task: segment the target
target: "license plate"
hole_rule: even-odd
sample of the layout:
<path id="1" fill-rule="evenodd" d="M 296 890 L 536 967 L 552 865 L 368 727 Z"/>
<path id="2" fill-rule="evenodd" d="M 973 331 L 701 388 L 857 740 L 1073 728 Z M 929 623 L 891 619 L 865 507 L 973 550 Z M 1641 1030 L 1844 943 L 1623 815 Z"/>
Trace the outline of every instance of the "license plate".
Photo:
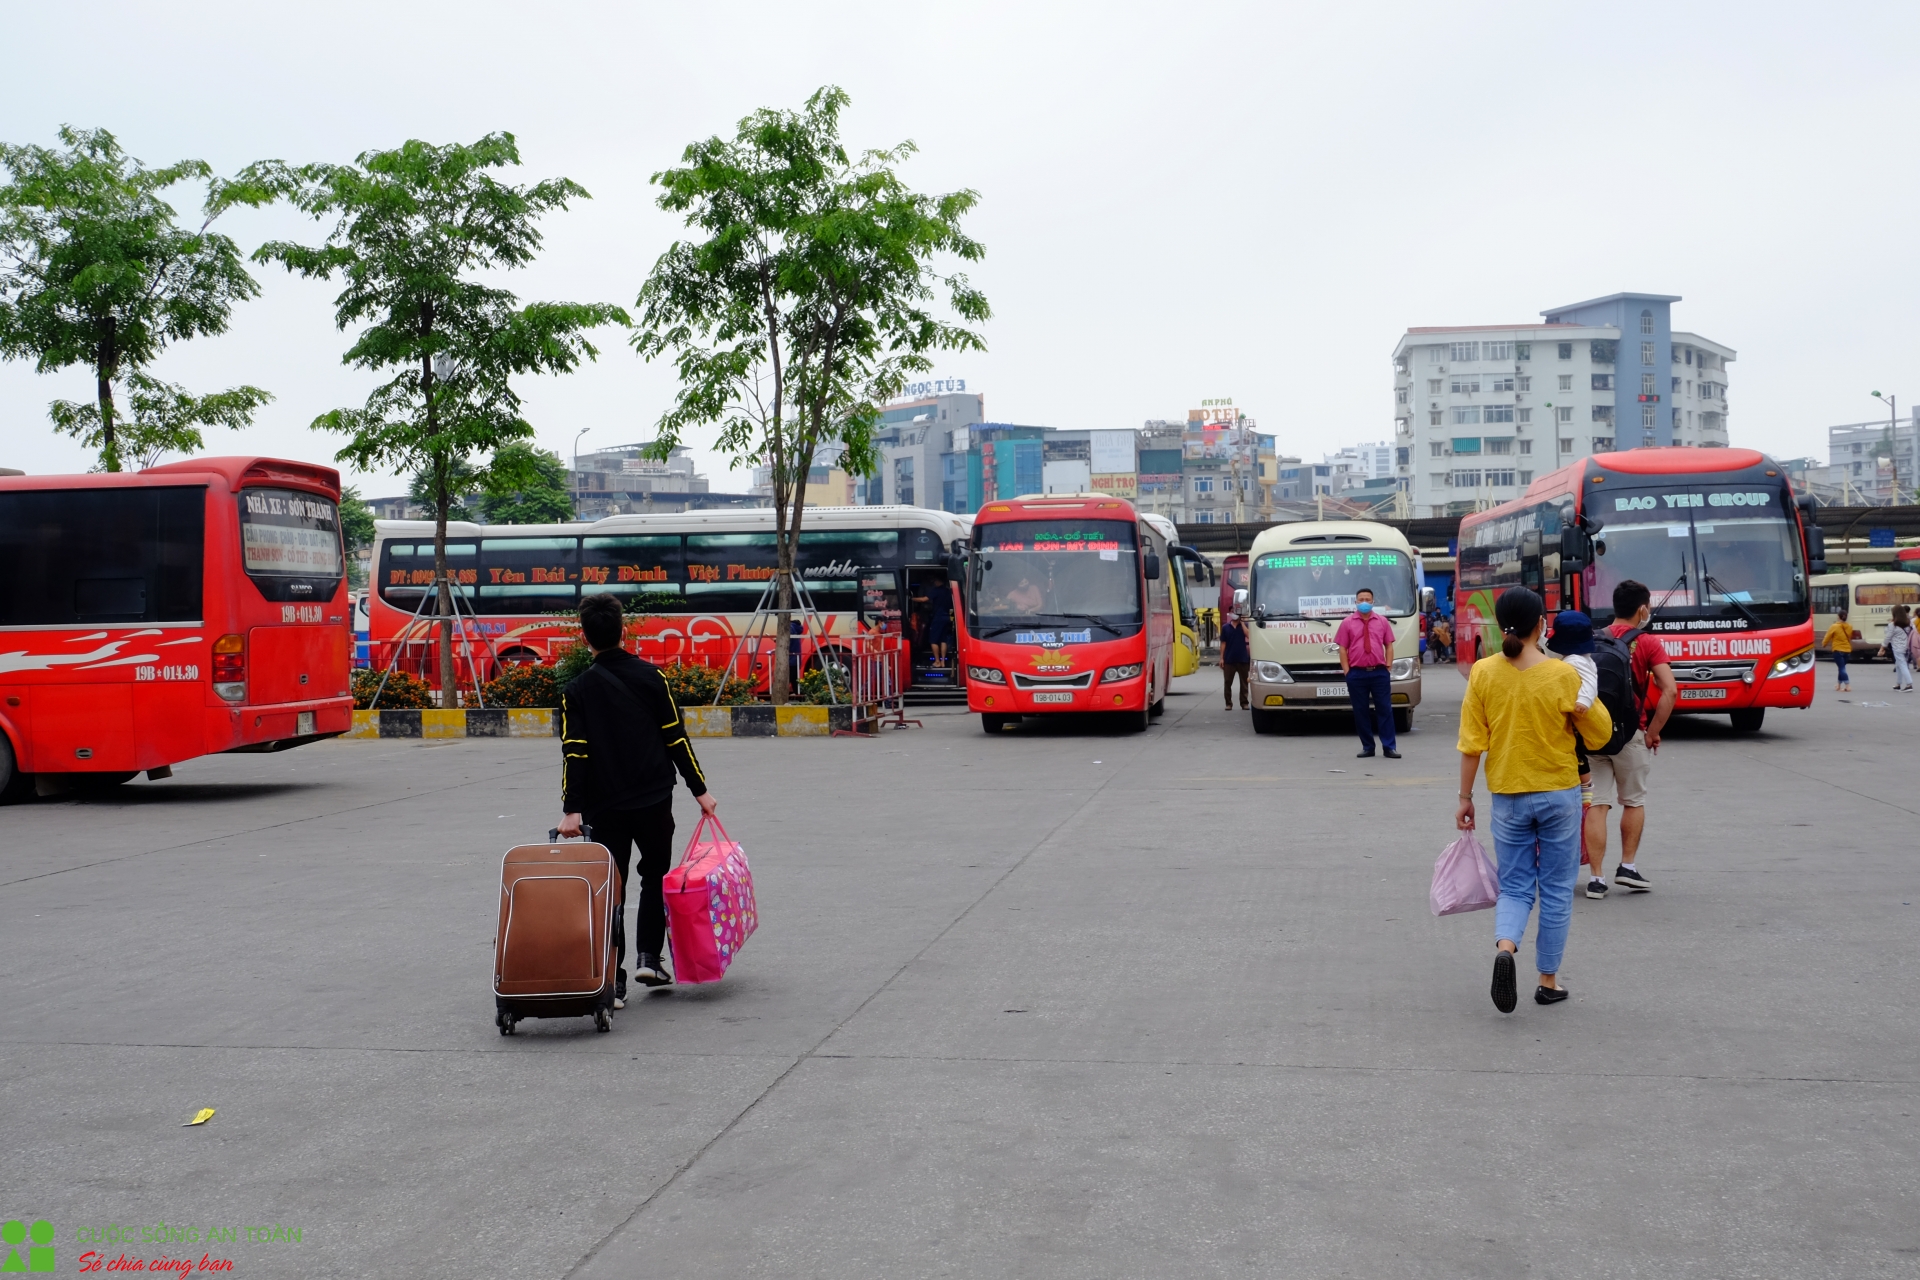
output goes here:
<path id="1" fill-rule="evenodd" d="M 1683 689 L 1679 691 L 1680 700 L 1723 700 L 1727 698 L 1729 692 L 1723 688 L 1700 688 L 1696 689 Z"/>
<path id="2" fill-rule="evenodd" d="M 1316 689 L 1315 697 L 1320 698 L 1345 698 L 1349 696 L 1349 691 L 1346 685 L 1318 685 Z"/>
<path id="3" fill-rule="evenodd" d="M 1072 703 L 1075 695 L 1069 691 L 1041 691 L 1032 694 L 1032 702 L 1037 703 Z"/>

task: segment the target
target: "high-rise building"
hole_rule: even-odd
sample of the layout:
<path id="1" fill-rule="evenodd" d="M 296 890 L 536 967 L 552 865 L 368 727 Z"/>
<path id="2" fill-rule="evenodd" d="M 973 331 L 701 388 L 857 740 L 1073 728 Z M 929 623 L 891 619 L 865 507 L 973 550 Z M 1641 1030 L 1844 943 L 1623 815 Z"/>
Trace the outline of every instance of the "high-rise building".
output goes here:
<path id="1" fill-rule="evenodd" d="M 1545 311 L 1543 324 L 1409 328 L 1394 349 L 1394 476 L 1406 482 L 1415 516 L 1464 513 L 1510 500 L 1540 476 L 1595 453 L 1652 445 L 1711 447 L 1727 445 L 1727 366 L 1737 357 L 1733 348 L 1672 328 L 1670 311 L 1678 296 L 1622 293 Z"/>
<path id="2" fill-rule="evenodd" d="M 1916 447 L 1920 426 L 1913 417 L 1894 421 L 1891 416 L 1880 420 L 1829 426 L 1829 463 L 1824 481 L 1842 491 L 1834 500 L 1847 505 L 1881 505 L 1894 501 L 1896 472 L 1898 479 L 1898 490 L 1909 504 L 1920 485 L 1920 448 Z"/>

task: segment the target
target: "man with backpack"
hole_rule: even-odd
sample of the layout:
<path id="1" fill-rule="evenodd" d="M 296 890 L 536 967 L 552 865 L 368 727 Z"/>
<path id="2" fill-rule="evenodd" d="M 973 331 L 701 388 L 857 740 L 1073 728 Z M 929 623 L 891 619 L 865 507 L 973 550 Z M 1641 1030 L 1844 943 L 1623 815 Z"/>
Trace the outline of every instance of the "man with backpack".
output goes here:
<path id="1" fill-rule="evenodd" d="M 1620 823 L 1622 854 L 1613 882 L 1633 892 L 1649 892 L 1652 883 L 1637 868 L 1636 859 L 1645 824 L 1644 807 L 1653 756 L 1678 694 L 1665 645 L 1645 630 L 1651 618 L 1650 589 L 1635 580 L 1624 580 L 1613 592 L 1614 621 L 1592 638 L 1599 697 L 1613 718 L 1613 734 L 1606 746 L 1589 754 L 1593 778 L 1593 802 L 1586 815 L 1584 842 L 1591 873 L 1585 894 L 1590 898 L 1603 898 L 1609 890 L 1604 874 L 1608 814 L 1616 799 L 1622 808 Z"/>

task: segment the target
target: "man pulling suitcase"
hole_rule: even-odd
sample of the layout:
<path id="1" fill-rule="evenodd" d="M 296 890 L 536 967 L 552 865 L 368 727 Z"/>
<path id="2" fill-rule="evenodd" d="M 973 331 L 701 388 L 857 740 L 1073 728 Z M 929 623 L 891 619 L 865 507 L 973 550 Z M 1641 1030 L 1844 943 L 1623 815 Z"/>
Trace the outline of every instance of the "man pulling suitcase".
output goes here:
<path id="1" fill-rule="evenodd" d="M 634 982 L 649 987 L 671 984 L 672 977 L 663 958 L 666 924 L 661 882 L 671 863 L 673 834 L 672 795 L 676 767 L 704 813 L 712 815 L 718 807 L 695 758 L 677 706 L 658 669 L 620 648 L 624 617 L 618 598 L 601 592 L 582 599 L 579 614 L 583 635 L 595 657 L 591 667 L 566 685 L 561 697 L 564 817 L 558 830 L 565 836 L 578 836 L 584 822 L 610 851 L 621 874 L 622 907 L 616 914 L 616 1008 L 623 1007 L 626 993 L 624 888 L 635 846 L 640 880 Z"/>

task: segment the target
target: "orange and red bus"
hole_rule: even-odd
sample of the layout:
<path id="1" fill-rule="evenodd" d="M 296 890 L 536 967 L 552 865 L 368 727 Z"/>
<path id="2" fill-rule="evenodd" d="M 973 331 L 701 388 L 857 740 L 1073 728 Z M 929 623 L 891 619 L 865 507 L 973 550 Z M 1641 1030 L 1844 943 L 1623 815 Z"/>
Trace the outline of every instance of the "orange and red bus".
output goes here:
<path id="1" fill-rule="evenodd" d="M 447 524 L 447 563 L 459 599 L 454 648 L 458 681 L 490 680 L 497 665 L 551 663 L 578 640 L 577 608 L 583 594 L 606 592 L 646 606 L 637 634 L 648 659 L 724 667 L 737 651 L 777 564 L 773 511 L 759 508 L 609 516 L 597 521 L 543 525 Z M 900 637 L 904 658 L 899 685 L 923 690 L 956 688 L 951 645 L 938 645 L 951 609 L 935 615 L 935 605 L 950 599 L 946 562 L 949 549 L 966 534 L 964 520 L 944 512 L 905 506 L 806 508 L 795 564 L 820 617 L 811 634 L 796 641 L 802 665 L 815 664 L 819 648 L 867 651 L 844 638 L 873 634 Z M 431 600 L 421 603 L 434 578 L 433 524 L 425 521 L 377 521 L 368 608 L 369 663 L 378 670 L 392 664 L 436 684 L 438 620 Z M 735 672 L 764 688 L 770 679 L 772 631 L 740 652 Z"/>
<path id="2" fill-rule="evenodd" d="M 1126 501 L 1094 495 L 1071 498 L 1033 497 L 989 503 L 974 518 L 964 571 L 961 659 L 965 666 L 969 709 L 980 713 L 985 731 L 995 733 L 1024 716 L 1064 711 L 1096 711 L 1124 718 L 1130 727 L 1142 730 L 1162 710 L 1171 675 L 1174 617 L 1167 538 Z"/>
<path id="3" fill-rule="evenodd" d="M 0 477 L 0 792 L 55 791 L 76 781 L 123 782 L 142 771 L 164 778 L 174 763 L 217 752 L 279 750 L 342 734 L 351 727 L 349 611 L 338 513 L 339 481 L 332 468 L 267 458 L 197 458 L 129 473 Z"/>
<path id="4" fill-rule="evenodd" d="M 1538 479 L 1517 500 L 1464 517 L 1459 529 L 1456 593 L 1456 641 L 1471 659 L 1499 648 L 1493 603 L 1502 590 L 1517 584 L 1542 592 L 1549 610 L 1583 609 L 1598 626 L 1613 622 L 1612 593 L 1618 582 L 1637 579 L 1651 592 L 1652 632 L 1666 644 L 1679 690 L 1675 714 L 1727 713 L 1738 731 L 1758 730 L 1768 707 L 1808 707 L 1814 696 L 1814 640 L 1809 576 L 1824 571 L 1824 535 L 1808 518 L 1784 471 L 1763 453 L 1739 448 L 1644 448 L 1596 455 Z"/>

